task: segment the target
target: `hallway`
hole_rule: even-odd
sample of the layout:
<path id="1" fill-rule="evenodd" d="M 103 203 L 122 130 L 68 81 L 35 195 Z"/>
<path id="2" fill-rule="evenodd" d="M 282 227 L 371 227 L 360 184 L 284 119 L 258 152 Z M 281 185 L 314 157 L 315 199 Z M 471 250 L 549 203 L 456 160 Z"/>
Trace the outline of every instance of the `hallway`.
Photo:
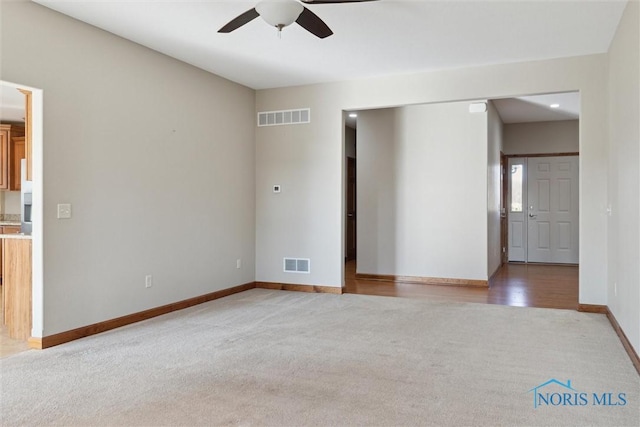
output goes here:
<path id="1" fill-rule="evenodd" d="M 489 289 L 459 286 L 443 286 L 355 279 L 356 265 L 354 260 L 345 264 L 345 289 L 346 293 L 415 298 L 423 298 L 437 301 L 482 303 L 513 306 L 578 310 L 578 266 L 570 265 L 504 264 L 491 279 Z"/>

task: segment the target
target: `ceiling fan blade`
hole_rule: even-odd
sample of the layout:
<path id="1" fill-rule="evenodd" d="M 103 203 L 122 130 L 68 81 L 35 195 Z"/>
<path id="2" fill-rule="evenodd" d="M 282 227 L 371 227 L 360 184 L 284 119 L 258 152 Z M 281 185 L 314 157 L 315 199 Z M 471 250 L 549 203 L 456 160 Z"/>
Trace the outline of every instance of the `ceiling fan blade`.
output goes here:
<path id="1" fill-rule="evenodd" d="M 379 0 L 300 0 L 304 3 L 309 4 L 330 4 L 347 3 L 364 2 L 377 1 Z"/>
<path id="2" fill-rule="evenodd" d="M 240 15 L 234 19 L 218 30 L 219 33 L 229 33 L 242 26 L 246 24 L 259 16 L 259 15 L 255 8 L 253 8 Z"/>
<path id="3" fill-rule="evenodd" d="M 297 23 L 308 31 L 320 38 L 323 39 L 333 34 L 332 30 L 324 23 L 324 21 L 311 11 L 305 7 L 301 14 L 299 16 L 296 21 Z"/>

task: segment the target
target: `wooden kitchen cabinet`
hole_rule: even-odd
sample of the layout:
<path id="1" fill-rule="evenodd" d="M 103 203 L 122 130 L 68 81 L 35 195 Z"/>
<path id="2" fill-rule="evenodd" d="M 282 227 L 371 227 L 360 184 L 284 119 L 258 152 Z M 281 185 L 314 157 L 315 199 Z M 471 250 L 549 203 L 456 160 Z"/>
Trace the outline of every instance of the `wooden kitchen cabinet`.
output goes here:
<path id="1" fill-rule="evenodd" d="M 30 337 L 31 332 L 32 302 L 32 274 L 31 270 L 32 260 L 32 239 L 2 239 L 3 253 L 3 286 L 4 308 L 4 322 L 10 337 L 15 339 L 26 340 Z"/>
<path id="2" fill-rule="evenodd" d="M 21 125 L 11 124 L 0 124 L 0 190 L 20 190 L 21 181 L 20 180 L 20 159 L 26 157 L 25 127 Z M 15 146 L 16 142 L 19 146 L 16 151 Z M 16 156 L 21 156 L 18 160 Z M 17 164 L 17 171 L 15 166 Z"/>

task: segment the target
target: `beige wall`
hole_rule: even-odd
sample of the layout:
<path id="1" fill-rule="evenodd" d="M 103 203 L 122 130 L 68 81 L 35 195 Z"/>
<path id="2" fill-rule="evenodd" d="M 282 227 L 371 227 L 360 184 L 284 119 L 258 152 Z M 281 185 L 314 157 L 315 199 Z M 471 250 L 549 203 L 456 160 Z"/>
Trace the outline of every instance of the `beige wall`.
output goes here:
<path id="1" fill-rule="evenodd" d="M 174 302 L 254 280 L 255 178 L 255 92 L 30 2 L 3 2 L 1 21 L 1 79 L 44 89 L 44 331 L 34 330 L 34 336 L 52 334 Z M 72 203 L 73 219 L 56 220 L 57 203 Z M 152 273 L 154 286 L 145 290 L 144 276 Z M 236 270 L 236 258 L 242 258 L 244 267 Z"/>
<path id="2" fill-rule="evenodd" d="M 396 225 L 398 220 L 395 213 L 397 204 L 395 197 L 397 185 L 395 162 L 396 150 L 395 143 L 396 109 L 381 109 L 360 112 L 358 119 L 359 125 L 357 136 L 358 151 L 357 166 L 357 272 L 373 274 L 396 274 Z"/>
<path id="3" fill-rule="evenodd" d="M 608 218 L 608 254 L 609 270 L 607 291 L 609 307 L 622 327 L 635 349 L 640 355 L 640 167 L 640 5 L 636 0 L 627 5 L 609 52 L 609 82 L 610 86 L 609 103 L 609 196 L 608 201 L 611 207 L 611 214 Z"/>
<path id="4" fill-rule="evenodd" d="M 21 214 L 21 196 L 20 192 L 16 191 L 3 191 L 0 197 L 2 198 L 1 203 L 1 214 Z"/>
<path id="5" fill-rule="evenodd" d="M 488 102 L 487 105 L 487 220 L 487 242 L 488 246 L 487 253 L 488 273 L 489 277 L 501 266 L 502 254 L 501 229 L 501 224 L 500 211 L 502 202 L 501 199 L 501 191 L 502 181 L 500 166 L 501 151 L 503 150 L 503 123 L 495 107 L 492 102 Z"/>
<path id="6" fill-rule="evenodd" d="M 487 113 L 469 113 L 468 102 L 401 107 L 393 109 L 366 111 L 359 114 L 358 148 L 358 273 L 483 280 L 487 279 L 486 250 L 486 223 L 483 219 L 486 214 L 486 182 L 473 178 L 487 170 Z"/>
<path id="7" fill-rule="evenodd" d="M 556 121 L 525 123 L 504 124 L 504 153 L 508 155 L 535 154 L 556 153 L 572 153 L 579 152 L 579 120 L 569 120 L 567 121 Z"/>
<path id="8" fill-rule="evenodd" d="M 606 161 L 607 107 L 602 101 L 607 95 L 607 55 L 594 55 L 553 60 L 479 67 L 268 90 L 257 91 L 257 111 L 311 107 L 313 123 L 285 132 L 271 127 L 259 128 L 256 133 L 257 151 L 256 169 L 258 185 L 283 177 L 283 171 L 287 171 L 284 184 L 296 185 L 296 191 L 286 203 L 276 203 L 259 189 L 257 199 L 257 275 L 264 281 L 297 280 L 278 273 L 283 256 L 304 252 L 315 260 L 312 274 L 301 278 L 299 283 L 341 286 L 343 279 L 342 229 L 343 223 L 343 111 L 476 99 L 485 99 L 533 94 L 572 91 L 581 91 L 580 152 L 581 171 L 580 302 L 598 304 L 606 304 Z M 304 218 L 287 222 L 283 221 L 293 209 Z M 482 234 L 487 234 L 486 211 L 482 215 Z M 486 165 L 475 179 L 486 181 Z M 290 161 L 293 152 L 296 158 L 295 170 Z M 483 264 L 487 263 L 486 256 L 481 255 Z"/>

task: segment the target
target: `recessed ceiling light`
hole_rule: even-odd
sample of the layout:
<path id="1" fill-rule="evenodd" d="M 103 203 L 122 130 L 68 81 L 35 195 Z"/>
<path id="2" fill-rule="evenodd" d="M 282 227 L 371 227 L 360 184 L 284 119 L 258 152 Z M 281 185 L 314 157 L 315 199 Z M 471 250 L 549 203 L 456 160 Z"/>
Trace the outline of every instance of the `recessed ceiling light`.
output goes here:
<path id="1" fill-rule="evenodd" d="M 349 116 L 351 118 L 355 118 L 357 117 L 357 113 L 350 113 Z"/>
<path id="2" fill-rule="evenodd" d="M 560 106 L 560 104 L 554 103 L 556 104 L 552 104 L 551 103 L 550 108 L 559 108 Z"/>

